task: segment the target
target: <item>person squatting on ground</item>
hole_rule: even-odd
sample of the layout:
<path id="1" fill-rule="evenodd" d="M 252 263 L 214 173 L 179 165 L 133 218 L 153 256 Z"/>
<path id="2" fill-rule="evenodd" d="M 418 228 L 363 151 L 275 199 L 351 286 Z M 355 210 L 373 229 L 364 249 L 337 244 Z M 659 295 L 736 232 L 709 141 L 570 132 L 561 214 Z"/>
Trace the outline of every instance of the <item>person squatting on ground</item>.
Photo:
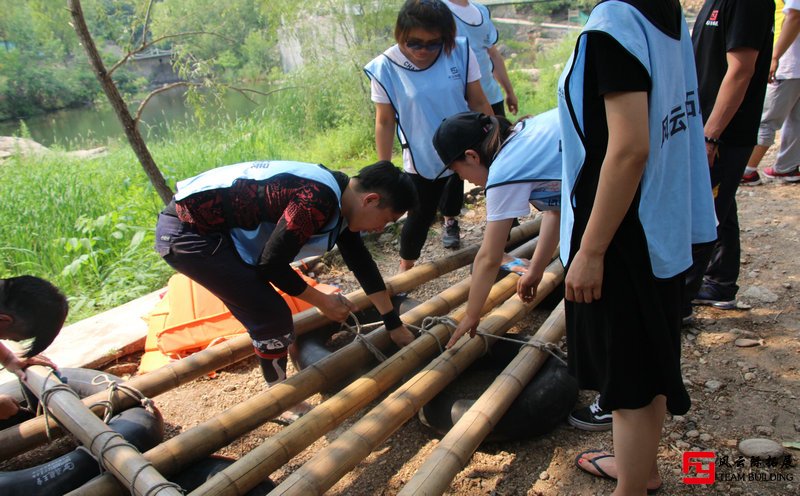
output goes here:
<path id="1" fill-rule="evenodd" d="M 758 166 L 769 148 L 774 142 L 776 131 L 781 129 L 781 139 L 779 151 L 774 165 L 763 170 L 765 176 L 787 182 L 800 182 L 800 171 L 797 166 L 800 162 L 800 44 L 797 40 L 800 33 L 800 0 L 787 0 L 785 4 L 779 0 L 776 5 L 775 27 L 777 32 L 779 26 L 778 22 L 782 21 L 783 25 L 774 45 L 768 78 L 769 84 L 767 88 L 756 144 L 750 157 L 741 180 L 742 185 L 754 186 L 761 183 Z"/>
<path id="2" fill-rule="evenodd" d="M 562 165 L 558 111 L 554 109 L 537 116 L 522 119 L 514 126 L 502 116 L 496 117 L 474 112 L 456 114 L 443 121 L 435 134 L 433 143 L 443 163 L 460 177 L 486 189 L 486 226 L 481 246 L 474 260 L 471 284 L 466 312 L 447 345 L 449 349 L 468 331 L 473 338 L 481 317 L 480 313 L 503 260 L 505 244 L 515 219 L 529 214 L 531 204 L 544 213 L 538 243 L 526 272 L 518 281 L 517 292 L 524 301 L 532 301 L 545 269 L 552 259 L 559 239 L 561 169 Z"/>
<path id="3" fill-rule="evenodd" d="M 745 167 L 756 143 L 769 72 L 773 40 L 772 34 L 775 6 L 773 0 L 707 0 L 699 13 L 692 34 L 706 147 L 707 160 L 710 171 L 715 211 L 718 222 L 716 242 L 694 247 L 693 264 L 686 276 L 687 288 L 684 299 L 683 318 L 691 318 L 691 304 L 711 305 L 723 309 L 735 308 L 741 251 L 736 195 Z"/>
<path id="4" fill-rule="evenodd" d="M 202 285 L 223 301 L 249 333 L 265 379 L 270 386 L 285 380 L 287 360 L 294 339 L 292 315 L 288 306 L 272 285 L 315 306 L 330 320 L 343 322 L 355 308 L 342 294 L 325 294 L 308 285 L 289 265 L 292 261 L 324 253 L 337 245 L 343 258 L 380 314 L 393 341 L 400 347 L 410 343 L 415 336 L 404 326 L 392 304 L 378 268 L 360 236 L 360 232 L 381 231 L 387 223 L 394 222 L 407 211 L 416 208 L 417 196 L 411 180 L 390 162 L 383 161 L 364 167 L 352 179 L 342 172 L 330 170 L 321 165 L 288 161 L 264 161 L 242 163 L 213 169 L 178 183 L 174 200 L 160 213 L 156 230 L 156 250 L 170 266 Z M 283 416 L 288 419 L 307 410 L 309 406 L 302 404 Z"/>
<path id="5" fill-rule="evenodd" d="M 452 13 L 456 24 L 456 35 L 467 38 L 474 53 L 481 72 L 481 87 L 495 115 L 505 116 L 504 102 L 508 107 L 509 112 L 515 116 L 518 111 L 518 100 L 507 72 L 504 59 L 496 44 L 499 38 L 499 34 L 492 21 L 488 8 L 481 4 L 467 0 L 442 0 Z M 457 248 L 460 244 L 460 230 L 457 219 L 445 219 L 443 230 L 443 242 L 446 247 Z M 448 180 L 442 201 L 446 204 L 451 201 L 449 195 L 456 195 L 460 202 L 459 211 L 463 204 L 464 181 L 454 173 Z"/>
<path id="6" fill-rule="evenodd" d="M 575 457 L 578 468 L 596 476 L 617 479 L 615 496 L 639 495 L 660 488 L 662 482 L 657 465 L 657 452 L 666 410 L 679 415 L 689 410 L 690 400 L 681 376 L 680 315 L 684 271 L 692 264 L 692 243 L 709 242 L 716 236 L 708 168 L 703 146 L 702 126 L 692 46 L 678 0 L 608 0 L 595 6 L 559 81 L 558 94 L 564 158 L 562 180 L 560 256 L 565 265 L 565 305 L 569 369 L 583 389 L 600 391 L 600 407 L 612 411 L 614 455 L 593 449 Z"/>
<path id="7" fill-rule="evenodd" d="M 411 268 L 419 257 L 438 207 L 445 218 L 445 224 L 452 226 L 463 204 L 463 188 L 444 194 L 451 172 L 447 171 L 443 177 L 436 178 L 443 166 L 431 142 L 434 132 L 444 118 L 457 113 L 471 110 L 493 114 L 481 87 L 479 66 L 466 38 L 456 38 L 456 26 L 452 13 L 441 0 L 408 0 L 403 5 L 396 20 L 394 36 L 397 43 L 367 64 L 364 69 L 371 82 L 371 98 L 376 106 L 375 136 L 378 160 L 391 160 L 395 132 L 401 144 L 404 169 L 411 178 L 419 194 L 420 208 L 408 215 L 401 232 L 400 243 L 400 271 Z M 461 241 L 454 227 L 442 239 L 448 247 L 457 247 Z"/>
<path id="8" fill-rule="evenodd" d="M 65 297 L 58 289 L 46 280 L 32 276 L 19 276 L 0 280 L 0 339 L 21 342 L 26 349 L 22 358 L 0 342 L 0 364 L 10 372 L 14 373 L 21 379 L 25 378 L 24 368 L 33 365 L 41 365 L 57 369 L 56 365 L 44 356 L 38 355 L 52 343 L 61 329 L 68 313 L 68 305 Z M 5 420 L 15 415 L 19 410 L 19 406 L 13 398 L 0 394 L 0 420 Z"/>

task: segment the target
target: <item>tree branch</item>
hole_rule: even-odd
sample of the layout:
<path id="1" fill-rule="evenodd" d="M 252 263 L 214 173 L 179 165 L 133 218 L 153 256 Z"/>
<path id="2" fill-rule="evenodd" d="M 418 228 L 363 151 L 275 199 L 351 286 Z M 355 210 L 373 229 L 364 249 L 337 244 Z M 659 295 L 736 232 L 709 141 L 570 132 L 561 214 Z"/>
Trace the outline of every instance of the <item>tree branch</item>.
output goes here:
<path id="1" fill-rule="evenodd" d="M 153 0 L 149 0 L 145 14 L 145 18 L 142 30 L 142 40 L 141 47 L 144 48 L 146 44 L 146 42 L 148 27 Z"/>
<path id="2" fill-rule="evenodd" d="M 135 49 L 130 51 L 121 59 L 108 70 L 108 76 L 112 75 L 114 71 L 129 60 L 134 55 L 141 52 L 158 43 L 167 39 L 203 34 L 215 36 L 225 40 L 231 43 L 236 43 L 236 41 L 232 39 L 217 33 L 204 31 L 191 31 L 189 32 L 184 32 L 160 37 L 149 42 L 143 42 L 142 45 Z"/>
<path id="3" fill-rule="evenodd" d="M 178 82 L 165 85 L 149 93 L 140 104 L 137 109 L 136 113 L 134 117 L 134 122 L 139 123 L 141 115 L 145 107 L 150 100 L 156 95 L 170 90 L 174 88 L 184 86 L 188 87 L 195 86 L 201 86 L 201 83 L 196 83 L 186 81 Z"/>
<path id="4" fill-rule="evenodd" d="M 137 125 L 145 107 L 155 95 L 168 91 L 177 87 L 200 87 L 205 85 L 200 83 L 188 82 L 178 82 L 165 85 L 149 93 L 143 100 L 138 107 L 134 119 Z M 231 86 L 223 83 L 221 87 L 238 92 L 248 100 L 253 103 L 258 103 L 247 95 L 247 93 L 254 93 L 263 96 L 268 96 L 274 93 L 287 90 L 301 88 L 300 86 L 293 86 L 278 88 L 265 92 L 249 88 L 243 88 Z"/>

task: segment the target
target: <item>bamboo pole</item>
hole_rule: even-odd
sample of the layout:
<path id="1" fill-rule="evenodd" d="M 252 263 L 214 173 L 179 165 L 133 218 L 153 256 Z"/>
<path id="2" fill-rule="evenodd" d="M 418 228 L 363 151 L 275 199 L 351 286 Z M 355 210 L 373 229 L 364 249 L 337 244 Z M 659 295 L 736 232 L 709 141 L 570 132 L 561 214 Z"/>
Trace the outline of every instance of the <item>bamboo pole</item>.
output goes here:
<path id="1" fill-rule="evenodd" d="M 474 339 L 464 336 L 455 347 L 443 353 L 410 380 L 392 393 L 387 398 L 344 433 L 296 471 L 274 490 L 273 494 L 290 495 L 322 494 L 362 460 L 376 447 L 390 436 L 448 384 L 486 351 L 487 345 L 484 339 Z M 555 288 L 563 278 L 563 269 L 557 260 L 549 266 L 538 288 L 536 299 L 527 305 L 516 297 L 512 297 L 483 320 L 479 326 L 479 330 L 489 334 L 500 335 L 513 325 Z M 519 277 L 513 274 L 506 277 L 515 279 Z"/>
<path id="2" fill-rule="evenodd" d="M 466 466 L 475 450 L 500 420 L 525 387 L 532 379 L 548 358 L 548 353 L 529 346 L 522 348 L 516 357 L 502 372 L 491 385 L 441 440 L 425 462 L 398 494 L 398 496 L 439 495 L 445 493 L 456 474 Z M 562 301 L 543 324 L 529 342 L 534 343 L 558 343 L 565 333 L 564 305 Z"/>
<path id="3" fill-rule="evenodd" d="M 284 382 L 167 441 L 145 453 L 145 457 L 162 473 L 169 475 L 178 471 L 192 462 L 228 444 L 237 437 L 257 427 L 286 409 L 275 405 L 295 404 L 321 389 L 326 384 L 337 381 L 350 370 L 370 362 L 374 358 L 362 344 L 354 342 L 290 378 Z M 291 452 L 298 452 L 343 420 L 337 419 L 332 427 L 324 428 L 325 422 L 315 420 L 321 411 L 318 407 L 270 439 L 237 463 L 241 466 L 248 463 L 259 463 L 256 467 L 243 470 L 248 474 L 247 480 L 236 482 L 240 486 L 259 482 L 294 456 Z M 412 309 L 401 317 L 405 323 L 418 324 L 426 316 L 446 314 L 465 301 L 469 291 L 469 279 L 466 279 Z M 353 411 L 358 410 L 417 366 L 417 362 L 404 361 L 401 357 L 409 348 L 431 336 L 424 336 L 396 354 L 378 368 L 386 368 L 390 363 L 401 362 L 402 370 L 397 368 L 392 378 L 375 380 L 382 385 L 367 398 L 361 398 L 359 407 L 354 403 L 338 403 Z M 121 494 L 119 486 L 113 477 L 99 476 L 67 496 L 91 496 Z M 385 329 L 381 327 L 366 337 L 380 348 L 389 347 L 390 339 Z M 512 252 L 515 256 L 530 256 L 538 240 L 534 239 Z M 431 356 L 438 348 L 432 339 L 427 344 L 425 352 L 417 352 L 416 361 Z M 299 433 L 311 441 L 300 441 L 297 446 L 287 445 L 281 440 L 295 436 Z M 441 328 L 436 340 L 446 340 L 449 335 L 446 328 Z M 343 395 L 350 397 L 352 387 L 348 387 L 323 405 Z M 513 289 L 512 284 L 505 288 L 504 300 Z"/>
<path id="4" fill-rule="evenodd" d="M 46 368 L 42 366 L 33 366 L 26 369 L 26 384 L 42 400 L 42 404 L 95 456 L 110 473 L 131 488 L 132 493 L 138 495 L 154 494 L 153 490 L 168 496 L 179 496 L 183 494 L 155 470 L 133 446 L 94 415 L 73 392 L 63 387 L 63 383 Z"/>
<path id="5" fill-rule="evenodd" d="M 145 457 L 162 473 L 169 475 L 178 472 L 193 462 L 225 446 L 238 437 L 254 429 L 294 404 L 298 403 L 328 384 L 339 381 L 351 370 L 370 362 L 375 357 L 361 344 L 355 341 L 337 352 L 290 377 L 284 382 L 227 410 L 195 427 L 184 432 L 145 453 Z M 463 281 L 419 305 L 403 315 L 403 322 L 417 324 L 426 316 L 446 314 L 466 299 L 470 282 Z M 122 494 L 119 486 L 112 477 L 101 475 L 69 494 L 75 496 Z M 385 329 L 379 328 L 366 336 L 373 344 L 384 350 L 390 346 L 391 341 Z M 534 239 L 512 252 L 518 256 L 530 256 L 538 240 Z"/>
<path id="6" fill-rule="evenodd" d="M 188 357 L 166 365 L 150 373 L 135 377 L 126 383 L 149 397 L 155 396 L 248 357 L 253 353 L 251 341 L 247 335 L 241 335 Z M 479 246 L 473 245 L 464 248 L 443 259 L 420 264 L 405 272 L 389 278 L 386 282 L 387 290 L 392 294 L 409 291 L 424 283 L 472 262 Z M 0 460 L 9 458 L 47 442 L 45 420 L 38 417 L 0 431 Z M 294 316 L 295 334 L 301 335 L 331 322 L 316 309 L 312 308 Z M 508 244 L 518 243 L 537 234 L 542 220 L 540 216 L 513 229 Z M 124 393 L 115 392 L 112 399 L 116 412 L 136 405 L 135 401 Z M 361 289 L 348 294 L 347 298 L 361 310 L 372 304 Z M 108 399 L 108 393 L 103 392 L 83 399 L 84 404 L 89 405 Z M 51 422 L 49 427 L 53 436 L 60 435 L 60 430 L 55 422 Z M 95 407 L 94 412 L 99 415 L 103 410 Z"/>
<path id="7" fill-rule="evenodd" d="M 426 363 L 431 357 L 440 352 L 443 345 L 450 337 L 450 329 L 445 325 L 439 323 L 397 353 L 280 432 L 274 435 L 229 467 L 218 473 L 194 491 L 191 495 L 242 495 L 297 454 L 362 408 L 404 377 Z M 482 315 L 515 293 L 518 275 L 511 275 L 495 284 L 482 310 Z M 441 293 L 438 297 L 450 300 L 458 293 L 461 302 L 469 295 L 470 277 Z M 538 239 L 527 243 L 512 253 L 516 256 L 530 256 Z M 462 317 L 465 310 L 463 305 L 452 315 L 457 319 Z"/>

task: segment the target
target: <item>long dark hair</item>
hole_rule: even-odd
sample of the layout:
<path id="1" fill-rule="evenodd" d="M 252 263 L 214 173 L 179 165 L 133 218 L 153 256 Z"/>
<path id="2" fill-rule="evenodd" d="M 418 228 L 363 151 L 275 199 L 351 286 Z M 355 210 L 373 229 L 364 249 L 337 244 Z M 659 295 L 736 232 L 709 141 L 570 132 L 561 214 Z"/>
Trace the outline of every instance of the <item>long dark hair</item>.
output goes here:
<path id="1" fill-rule="evenodd" d="M 417 28 L 433 32 L 439 32 L 442 38 L 444 51 L 449 55 L 455 46 L 456 26 L 452 13 L 446 5 L 440 0 L 407 0 L 402 7 L 398 15 L 394 32 L 395 40 L 399 43 L 404 43 L 408 38 L 409 30 Z"/>

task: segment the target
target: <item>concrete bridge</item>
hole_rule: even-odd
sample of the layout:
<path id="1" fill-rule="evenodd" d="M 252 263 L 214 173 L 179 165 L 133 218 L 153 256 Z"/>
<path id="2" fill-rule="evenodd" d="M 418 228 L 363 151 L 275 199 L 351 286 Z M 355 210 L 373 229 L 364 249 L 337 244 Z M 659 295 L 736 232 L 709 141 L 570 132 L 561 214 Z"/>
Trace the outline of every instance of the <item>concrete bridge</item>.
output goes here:
<path id="1" fill-rule="evenodd" d="M 129 63 L 132 70 L 142 77 L 146 78 L 151 85 L 161 85 L 179 81 L 180 79 L 172 66 L 172 59 L 173 51 L 160 49 L 155 47 L 151 47 L 141 52 L 135 54 L 129 59 Z"/>

